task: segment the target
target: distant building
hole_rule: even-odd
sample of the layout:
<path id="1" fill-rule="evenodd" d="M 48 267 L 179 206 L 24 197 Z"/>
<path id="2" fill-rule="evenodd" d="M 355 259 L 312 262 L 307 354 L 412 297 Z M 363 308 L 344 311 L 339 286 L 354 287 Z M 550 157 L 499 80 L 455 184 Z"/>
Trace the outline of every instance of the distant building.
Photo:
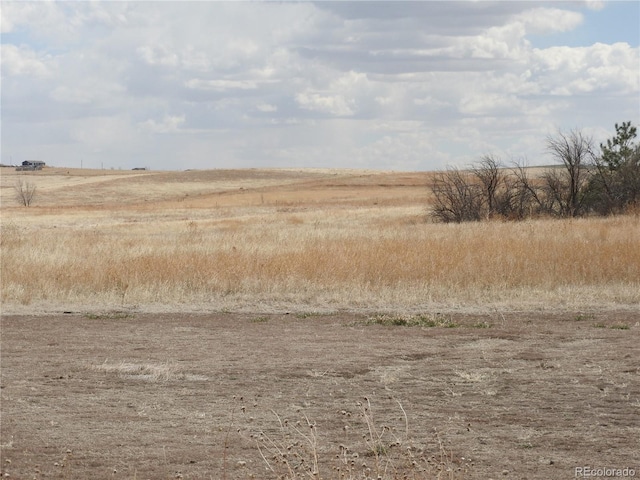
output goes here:
<path id="1" fill-rule="evenodd" d="M 144 171 L 147 170 L 147 167 L 136 167 L 131 170 L 138 171 L 142 171 L 140 170 Z"/>
<path id="2" fill-rule="evenodd" d="M 23 161 L 21 166 L 16 167 L 17 172 L 18 171 L 29 171 L 42 170 L 45 165 L 46 167 L 46 163 L 42 161 L 30 161 L 26 160 L 28 161 Z"/>

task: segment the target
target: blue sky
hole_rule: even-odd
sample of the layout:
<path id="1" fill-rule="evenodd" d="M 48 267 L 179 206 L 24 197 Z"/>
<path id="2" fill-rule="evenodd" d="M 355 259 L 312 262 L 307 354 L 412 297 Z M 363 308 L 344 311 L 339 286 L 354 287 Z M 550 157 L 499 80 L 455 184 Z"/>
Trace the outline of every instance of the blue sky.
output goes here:
<path id="1" fill-rule="evenodd" d="M 550 163 L 544 148 L 545 137 L 561 129 L 583 128 L 597 143 L 612 135 L 614 122 L 640 123 L 640 3 L 584 1 L 356 2 L 1 2 L 2 37 L 2 164 L 33 159 L 64 167 L 129 168 L 144 166 L 157 169 L 268 167 L 342 167 L 399 170 L 429 170 L 469 164 L 488 152 L 508 161 L 525 158 L 532 165 Z"/>
<path id="2" fill-rule="evenodd" d="M 542 35 L 531 35 L 529 38 L 535 48 L 546 48 L 560 44 L 573 47 L 589 46 L 597 42 L 612 44 L 618 42 L 625 42 L 637 48 L 640 43 L 640 2 L 629 0 L 627 1 L 610 1 L 602 4 L 602 8 L 596 9 L 584 9 L 571 5 L 567 2 L 557 4 L 561 7 L 567 8 L 582 13 L 583 22 L 574 29 L 565 32 L 549 33 Z"/>

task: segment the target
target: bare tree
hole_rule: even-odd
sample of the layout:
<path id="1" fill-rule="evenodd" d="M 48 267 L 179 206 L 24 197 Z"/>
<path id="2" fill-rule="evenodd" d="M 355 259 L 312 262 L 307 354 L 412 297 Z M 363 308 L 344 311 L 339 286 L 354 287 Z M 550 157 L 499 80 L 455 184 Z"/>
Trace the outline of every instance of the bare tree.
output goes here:
<path id="1" fill-rule="evenodd" d="M 532 214 L 531 203 L 540 195 L 527 177 L 525 167 L 517 165 L 518 170 L 510 171 L 504 168 L 498 159 L 490 155 L 486 155 L 467 171 L 449 170 L 436 176 L 432 188 L 435 199 L 431 212 L 434 219 L 444 222 L 464 222 L 499 217 L 514 220 L 521 219 Z"/>
<path id="2" fill-rule="evenodd" d="M 454 222 L 473 221 L 488 218 L 502 218 L 514 220 L 523 219 L 539 209 L 531 206 L 539 200 L 539 192 L 527 176 L 526 167 L 516 164 L 515 169 L 510 170 L 503 167 L 499 159 L 491 155 L 486 155 L 467 171 L 449 170 L 436 176 L 432 189 L 435 199 L 431 214 L 434 219 L 444 222 Z"/>
<path id="3" fill-rule="evenodd" d="M 482 189 L 482 199 L 485 207 L 487 216 L 492 217 L 499 213 L 498 196 L 498 192 L 504 181 L 504 177 L 499 160 L 490 155 L 485 155 L 480 161 L 472 170 L 474 175 L 478 180 Z"/>
<path id="4" fill-rule="evenodd" d="M 30 206 L 34 198 L 36 191 L 36 186 L 32 183 L 24 180 L 20 178 L 16 182 L 15 186 L 14 186 L 16 198 L 21 205 L 28 207 Z"/>
<path id="5" fill-rule="evenodd" d="M 448 223 L 453 222 L 476 221 L 482 219 L 482 202 L 481 191 L 478 185 L 472 182 L 469 175 L 457 169 L 450 169 L 445 172 L 441 172 L 436 175 L 432 187 L 432 192 L 435 198 L 431 213 L 432 217 L 438 221 Z"/>
<path id="6" fill-rule="evenodd" d="M 561 171 L 556 168 L 545 171 L 542 175 L 542 184 L 540 188 L 541 195 L 538 197 L 541 199 L 540 212 L 561 217 L 567 217 L 576 216 L 571 214 L 570 185 L 564 171 Z"/>
<path id="7" fill-rule="evenodd" d="M 589 165 L 593 163 L 595 157 L 593 151 L 593 140 L 577 129 L 567 133 L 561 131 L 555 136 L 547 137 L 547 149 L 555 159 L 561 161 L 564 168 L 561 173 L 553 169 L 544 175 L 545 185 L 544 189 L 552 203 L 552 208 L 550 212 L 562 216 L 574 217 L 582 214 L 589 174 Z"/>
<path id="8" fill-rule="evenodd" d="M 515 220 L 521 220 L 539 214 L 543 209 L 544 203 L 539 186 L 536 182 L 529 177 L 529 172 L 528 167 L 525 161 L 515 161 L 507 177 L 508 189 L 510 194 L 509 213 L 508 217 Z"/>

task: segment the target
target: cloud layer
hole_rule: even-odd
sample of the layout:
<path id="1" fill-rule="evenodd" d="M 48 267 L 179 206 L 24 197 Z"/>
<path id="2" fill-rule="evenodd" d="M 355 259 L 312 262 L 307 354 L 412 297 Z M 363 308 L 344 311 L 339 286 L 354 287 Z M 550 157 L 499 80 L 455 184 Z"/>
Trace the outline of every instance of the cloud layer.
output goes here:
<path id="1" fill-rule="evenodd" d="M 598 2 L 384 2 L 255 3 L 233 2 L 32 2 L 2 2 L 2 162 L 41 159 L 55 165 L 130 168 L 138 165 L 164 169 L 273 166 L 350 167 L 418 170 L 468 163 L 488 151 L 507 158 L 527 157 L 532 164 L 548 162 L 542 146 L 545 136 L 558 128 L 585 128 L 599 140 L 611 134 L 614 122 L 639 121 L 640 65 L 637 38 L 615 43 L 599 42 L 597 30 L 583 46 L 569 46 L 563 41 L 609 7 Z M 556 46 L 537 47 L 534 39 L 546 36 L 558 39 Z"/>

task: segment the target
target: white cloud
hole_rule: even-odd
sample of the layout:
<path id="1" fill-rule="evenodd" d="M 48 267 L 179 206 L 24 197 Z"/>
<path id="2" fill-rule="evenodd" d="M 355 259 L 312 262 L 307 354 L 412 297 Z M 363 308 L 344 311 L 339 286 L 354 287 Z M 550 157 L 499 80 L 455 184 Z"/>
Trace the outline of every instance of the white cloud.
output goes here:
<path id="1" fill-rule="evenodd" d="M 426 106 L 434 108 L 444 108 L 450 105 L 449 103 L 438 99 L 430 95 L 420 98 L 415 98 L 413 101 L 414 104 L 420 106 Z"/>
<path id="2" fill-rule="evenodd" d="M 76 120 L 70 123 L 69 128 L 70 137 L 74 142 L 78 142 L 83 145 L 87 153 L 103 153 L 107 154 L 108 161 L 113 161 L 113 158 L 108 158 L 114 152 L 125 153 L 120 150 L 123 143 L 130 147 L 137 146 L 138 138 L 136 137 L 135 130 L 128 115 L 124 114 L 112 116 L 99 116 L 83 118 L 81 121 Z"/>
<path id="3" fill-rule="evenodd" d="M 538 34 L 552 32 L 564 32 L 572 30 L 579 26 L 583 22 L 584 18 L 582 14 L 578 12 L 564 9 L 539 7 L 528 10 L 516 16 L 516 21 L 522 23 L 528 33 Z"/>
<path id="4" fill-rule="evenodd" d="M 254 90 L 259 87 L 257 82 L 250 80 L 216 80 L 194 79 L 190 79 L 185 82 L 185 86 L 192 89 L 220 91 L 231 90 Z"/>
<path id="5" fill-rule="evenodd" d="M 180 63 L 178 55 L 172 51 L 167 45 L 160 45 L 150 46 L 146 45 L 144 46 L 138 47 L 137 52 L 146 63 L 150 65 L 160 65 L 166 67 L 177 67 Z"/>
<path id="6" fill-rule="evenodd" d="M 386 109 L 394 109 L 393 89 L 388 85 L 370 80 L 365 73 L 350 71 L 341 74 L 327 75 L 325 70 L 323 78 L 314 78 L 316 86 L 307 88 L 296 94 L 295 98 L 299 106 L 304 109 L 342 117 L 366 113 L 381 106 Z"/>
<path id="7" fill-rule="evenodd" d="M 574 127 L 578 123 L 601 133 L 618 121 L 638 118 L 640 58 L 636 35 L 627 43 L 599 43 L 597 30 L 588 46 L 532 48 L 530 34 L 561 38 L 581 26 L 603 6 L 593 2 L 380 2 L 261 2 L 2 2 L 2 59 L 3 151 L 36 153 L 33 138 L 47 139 L 47 153 L 86 149 L 119 159 L 134 158 L 153 168 L 174 168 L 207 166 L 213 149 L 224 165 L 247 166 L 309 162 L 317 166 L 374 165 L 381 168 L 432 168 L 470 160 L 487 148 L 539 158 L 538 147 L 549 125 Z"/>
<path id="8" fill-rule="evenodd" d="M 426 158 L 443 166 L 451 159 L 448 155 L 438 149 L 438 129 L 429 129 L 421 122 L 380 122 L 373 120 L 368 122 L 368 128 L 373 131 L 380 132 L 376 139 L 364 145 L 353 148 L 345 159 L 355 162 L 361 166 L 370 166 L 370 168 L 387 169 L 418 170 Z"/>
<path id="9" fill-rule="evenodd" d="M 324 95 L 317 93 L 307 92 L 297 93 L 295 98 L 299 105 L 304 109 L 339 116 L 352 116 L 355 112 L 355 102 L 351 99 L 347 99 L 341 95 Z"/>
<path id="10" fill-rule="evenodd" d="M 3 44 L 1 47 L 1 59 L 2 71 L 4 75 L 17 76 L 28 76 L 45 77 L 51 75 L 51 57 L 47 55 L 40 56 L 33 50 L 25 46 L 17 46 L 9 44 Z"/>
<path id="11" fill-rule="evenodd" d="M 514 22 L 502 26 L 489 28 L 480 35 L 468 38 L 464 37 L 460 39 L 458 43 L 459 55 L 466 57 L 485 59 L 496 59 L 516 58 L 520 56 L 522 47 L 522 39 L 524 38 L 525 28 L 519 22 Z"/>
<path id="12" fill-rule="evenodd" d="M 152 133 L 174 133 L 179 131 L 181 125 L 184 124 L 186 119 L 185 115 L 165 115 L 161 121 L 157 121 L 153 119 L 149 119 L 139 124 L 143 129 Z"/>
<path id="13" fill-rule="evenodd" d="M 9 33 L 14 31 L 24 25 L 49 26 L 54 25 L 56 21 L 65 21 L 64 17 L 52 3 L 20 2 L 2 2 L 0 5 L 0 24 L 2 33 Z"/>
<path id="14" fill-rule="evenodd" d="M 542 50 L 534 50 L 532 57 L 538 71 L 538 82 L 544 90 L 554 95 L 564 95 L 581 94 L 598 91 L 602 91 L 617 94 L 637 95 L 640 90 L 640 48 L 631 48 L 627 43 L 618 43 L 611 45 L 597 43 L 589 47 L 554 47 Z"/>
<path id="15" fill-rule="evenodd" d="M 267 103 L 259 103 L 256 107 L 256 109 L 260 111 L 266 113 L 270 113 L 275 112 L 278 110 L 278 106 Z"/>
<path id="16" fill-rule="evenodd" d="M 605 6 L 605 2 L 602 0 L 586 0 L 585 2 L 588 9 L 596 11 L 602 10 Z"/>
<path id="17" fill-rule="evenodd" d="M 470 115 L 483 115 L 487 116 L 506 115 L 513 115 L 513 112 L 524 112 L 524 103 L 514 95 L 505 95 L 480 93 L 482 94 L 470 94 L 463 97 L 460 102 L 460 110 L 463 114 Z"/>
<path id="18" fill-rule="evenodd" d="M 104 105 L 109 103 L 111 98 L 118 97 L 124 93 L 124 87 L 118 84 L 112 83 L 107 80 L 93 77 L 94 78 L 78 78 L 75 85 L 59 85 L 52 90 L 51 94 L 51 98 L 58 102 L 95 106 L 100 104 Z"/>

